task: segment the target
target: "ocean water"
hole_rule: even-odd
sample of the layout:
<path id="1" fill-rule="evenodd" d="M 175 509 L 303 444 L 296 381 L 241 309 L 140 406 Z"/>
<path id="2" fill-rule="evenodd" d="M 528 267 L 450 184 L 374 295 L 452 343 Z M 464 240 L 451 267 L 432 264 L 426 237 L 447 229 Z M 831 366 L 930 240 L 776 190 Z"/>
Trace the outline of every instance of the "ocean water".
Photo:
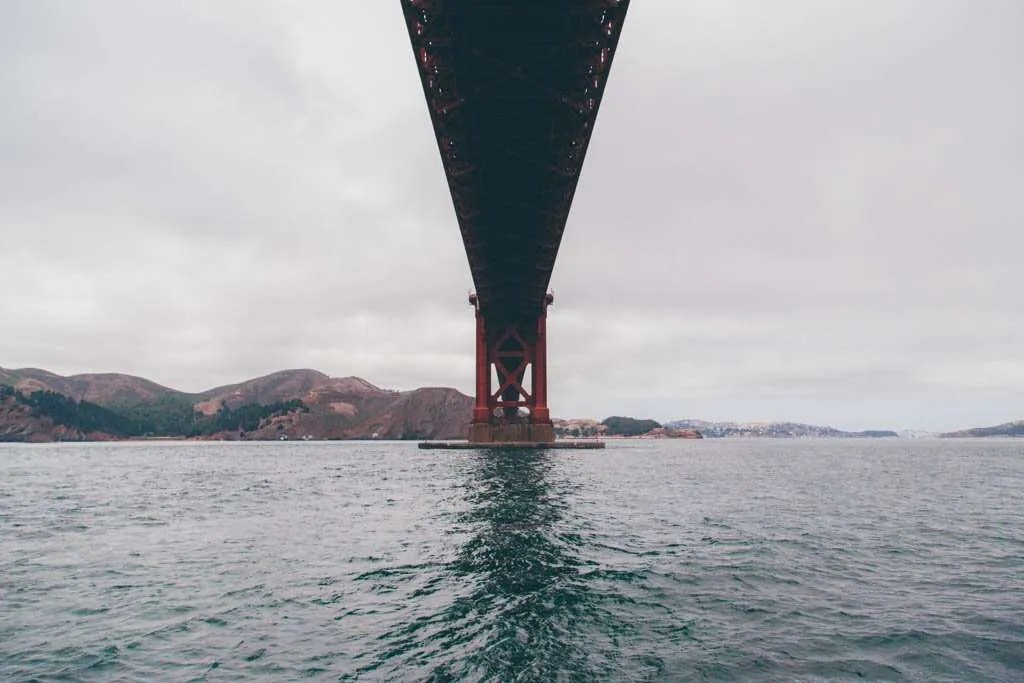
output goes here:
<path id="1" fill-rule="evenodd" d="M 420 451 L 411 443 L 124 444 L 0 446 L 0 680 L 452 680 L 1024 680 L 1024 441 L 827 441 L 709 440 L 611 443 L 606 451 Z"/>

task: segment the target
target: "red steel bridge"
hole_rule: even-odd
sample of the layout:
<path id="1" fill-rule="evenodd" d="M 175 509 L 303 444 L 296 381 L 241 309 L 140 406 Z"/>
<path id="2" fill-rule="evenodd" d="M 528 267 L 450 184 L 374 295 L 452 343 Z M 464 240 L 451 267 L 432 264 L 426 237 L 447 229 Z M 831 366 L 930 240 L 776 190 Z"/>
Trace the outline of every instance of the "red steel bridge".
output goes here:
<path id="1" fill-rule="evenodd" d="M 473 443 L 512 442 L 548 443 L 554 440 L 547 395 L 546 312 L 553 299 L 548 285 L 630 0 L 400 0 L 474 282 L 475 293 L 469 297 L 476 314 L 476 369 L 475 404 L 468 436 Z"/>

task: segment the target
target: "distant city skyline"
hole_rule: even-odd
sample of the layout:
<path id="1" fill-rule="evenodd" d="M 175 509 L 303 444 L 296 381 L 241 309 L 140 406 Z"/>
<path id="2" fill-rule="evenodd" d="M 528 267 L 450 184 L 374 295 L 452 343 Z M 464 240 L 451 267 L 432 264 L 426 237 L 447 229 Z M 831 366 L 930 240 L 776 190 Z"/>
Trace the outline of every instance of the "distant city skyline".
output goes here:
<path id="1" fill-rule="evenodd" d="M 992 0 L 983 12 L 967 1 L 776 2 L 770 12 L 753 2 L 650 0 L 632 3 L 551 284 L 557 296 L 549 319 L 551 412 L 557 417 L 602 417 L 614 413 L 665 420 L 795 421 L 843 428 L 948 431 L 1024 417 L 1024 135 L 1024 4 Z M 136 3 L 125 0 L 95 4 L 18 0 L 0 5 L 0 151 L 0 268 L 8 288 L 0 303 L 0 367 L 41 367 L 58 373 L 123 372 L 194 392 L 287 368 L 310 368 L 399 390 L 428 385 L 473 389 L 473 320 L 465 295 L 472 284 L 398 2 L 343 6 L 329 2 Z"/>

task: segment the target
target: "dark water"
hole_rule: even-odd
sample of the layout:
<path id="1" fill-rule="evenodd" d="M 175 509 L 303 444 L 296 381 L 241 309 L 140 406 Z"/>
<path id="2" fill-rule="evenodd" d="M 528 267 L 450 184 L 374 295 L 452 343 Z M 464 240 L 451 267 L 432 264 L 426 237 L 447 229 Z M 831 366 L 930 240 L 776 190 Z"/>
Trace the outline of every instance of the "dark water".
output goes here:
<path id="1" fill-rule="evenodd" d="M 623 443 L 602 452 L 420 452 L 411 444 L 187 444 L 0 447 L 0 680 L 289 680 L 303 677 L 423 680 L 812 680 L 817 679 L 1024 680 L 1024 441 L 684 441 Z"/>

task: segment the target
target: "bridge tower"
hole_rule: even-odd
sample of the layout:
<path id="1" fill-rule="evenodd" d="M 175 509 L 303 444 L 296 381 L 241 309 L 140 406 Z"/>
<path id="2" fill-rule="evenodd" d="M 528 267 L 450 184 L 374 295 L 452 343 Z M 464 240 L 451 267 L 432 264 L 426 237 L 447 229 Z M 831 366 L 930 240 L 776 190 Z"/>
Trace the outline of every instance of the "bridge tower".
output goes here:
<path id="1" fill-rule="evenodd" d="M 471 443 L 550 443 L 555 440 L 547 398 L 546 318 L 553 297 L 547 289 L 630 0 L 400 0 L 475 287 L 470 299 L 476 319 L 476 366 L 475 403 L 468 436 Z"/>

